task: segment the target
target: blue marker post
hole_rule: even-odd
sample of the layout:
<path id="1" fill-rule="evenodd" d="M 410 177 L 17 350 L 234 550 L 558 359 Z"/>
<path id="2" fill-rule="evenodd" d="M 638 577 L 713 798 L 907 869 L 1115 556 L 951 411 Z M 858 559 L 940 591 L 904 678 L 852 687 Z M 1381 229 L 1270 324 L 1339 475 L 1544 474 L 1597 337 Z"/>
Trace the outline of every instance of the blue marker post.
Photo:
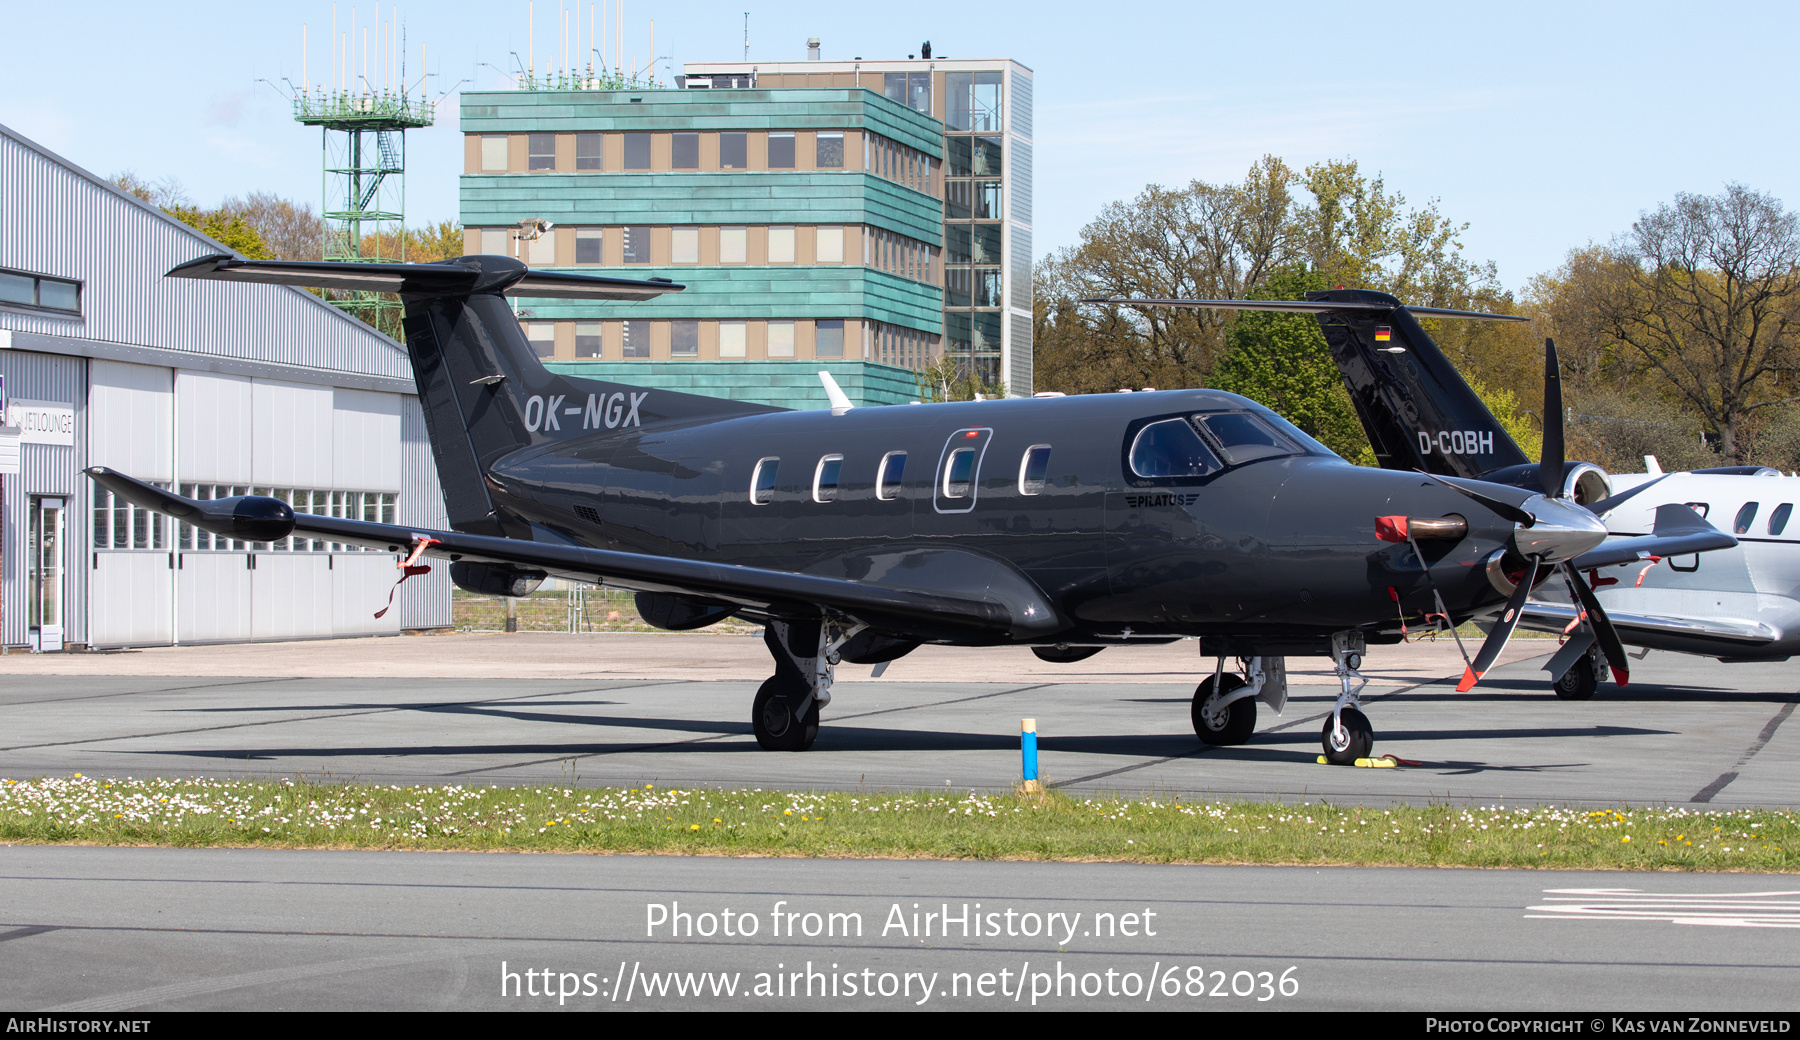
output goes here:
<path id="1" fill-rule="evenodd" d="M 1022 790 L 1026 793 L 1040 793 L 1043 789 L 1038 777 L 1038 753 L 1036 719 L 1023 719 L 1021 738 L 1022 760 Z"/>

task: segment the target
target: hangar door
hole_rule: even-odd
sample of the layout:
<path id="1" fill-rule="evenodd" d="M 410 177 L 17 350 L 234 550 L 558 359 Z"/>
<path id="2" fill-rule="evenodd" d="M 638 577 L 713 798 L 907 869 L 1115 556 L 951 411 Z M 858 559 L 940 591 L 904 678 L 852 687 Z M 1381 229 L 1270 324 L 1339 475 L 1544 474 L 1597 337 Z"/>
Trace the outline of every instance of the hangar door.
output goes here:
<path id="1" fill-rule="evenodd" d="M 99 646 L 168 644 L 174 638 L 174 566 L 171 523 L 167 518 L 133 506 L 96 488 L 92 512 L 92 540 L 89 564 L 89 643 Z M 91 363 L 88 402 L 89 464 L 106 466 L 167 487 L 173 476 L 173 390 L 171 369 L 94 359 Z"/>

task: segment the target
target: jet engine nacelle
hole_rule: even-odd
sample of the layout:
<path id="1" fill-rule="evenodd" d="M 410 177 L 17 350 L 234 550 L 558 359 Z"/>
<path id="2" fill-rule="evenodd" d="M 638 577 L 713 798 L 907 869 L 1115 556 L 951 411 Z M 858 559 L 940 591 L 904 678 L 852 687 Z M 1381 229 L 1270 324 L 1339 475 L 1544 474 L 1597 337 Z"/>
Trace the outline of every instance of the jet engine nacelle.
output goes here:
<path id="1" fill-rule="evenodd" d="M 464 561 L 451 563 L 449 570 L 452 581 L 459 587 L 474 594 L 519 597 L 531 595 L 547 577 L 546 572 L 500 564 Z"/>
<path id="2" fill-rule="evenodd" d="M 1561 494 L 1572 499 L 1578 504 L 1587 505 L 1601 501 L 1612 494 L 1610 476 L 1605 470 L 1591 463 L 1579 461 L 1564 462 Z M 1539 464 L 1529 463 L 1495 470 L 1482 474 L 1479 479 L 1538 492 L 1543 490 L 1538 476 Z"/>

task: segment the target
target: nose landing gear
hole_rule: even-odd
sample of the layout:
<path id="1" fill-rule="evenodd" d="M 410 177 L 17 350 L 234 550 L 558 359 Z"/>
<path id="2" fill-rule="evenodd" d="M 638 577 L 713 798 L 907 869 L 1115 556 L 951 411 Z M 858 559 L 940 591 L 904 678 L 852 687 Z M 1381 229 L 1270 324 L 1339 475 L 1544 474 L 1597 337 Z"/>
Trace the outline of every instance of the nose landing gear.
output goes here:
<path id="1" fill-rule="evenodd" d="M 1368 719 L 1360 709 L 1360 693 L 1368 682 L 1359 672 L 1364 645 L 1360 632 L 1336 633 L 1332 638 L 1332 656 L 1341 691 L 1331 715 L 1325 722 L 1322 732 L 1322 742 L 1327 762 L 1336 765 L 1353 765 L 1358 758 L 1367 758 L 1372 750 L 1373 732 Z"/>

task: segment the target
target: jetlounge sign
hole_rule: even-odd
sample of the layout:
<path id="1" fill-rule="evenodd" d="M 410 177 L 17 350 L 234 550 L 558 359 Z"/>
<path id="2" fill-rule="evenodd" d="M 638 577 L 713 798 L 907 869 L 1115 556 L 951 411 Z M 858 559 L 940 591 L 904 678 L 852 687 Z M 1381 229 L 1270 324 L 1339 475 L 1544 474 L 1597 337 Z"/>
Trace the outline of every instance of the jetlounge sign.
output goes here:
<path id="1" fill-rule="evenodd" d="M 19 443 L 26 444 L 73 445 L 75 441 L 75 411 L 71 403 L 13 399 L 5 402 L 5 423 L 19 430 Z"/>

